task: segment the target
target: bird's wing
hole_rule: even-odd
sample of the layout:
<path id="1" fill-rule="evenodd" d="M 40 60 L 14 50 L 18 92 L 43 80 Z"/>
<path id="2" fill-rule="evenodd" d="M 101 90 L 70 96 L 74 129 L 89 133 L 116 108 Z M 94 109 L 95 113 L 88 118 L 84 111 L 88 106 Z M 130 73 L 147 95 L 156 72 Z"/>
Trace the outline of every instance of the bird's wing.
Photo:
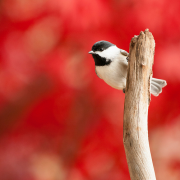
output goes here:
<path id="1" fill-rule="evenodd" d="M 120 52 L 122 55 L 127 56 L 130 54 L 126 51 L 121 49 Z"/>
<path id="2" fill-rule="evenodd" d="M 129 53 L 126 51 L 121 49 L 120 52 L 124 57 L 125 55 L 128 62 L 128 57 Z"/>

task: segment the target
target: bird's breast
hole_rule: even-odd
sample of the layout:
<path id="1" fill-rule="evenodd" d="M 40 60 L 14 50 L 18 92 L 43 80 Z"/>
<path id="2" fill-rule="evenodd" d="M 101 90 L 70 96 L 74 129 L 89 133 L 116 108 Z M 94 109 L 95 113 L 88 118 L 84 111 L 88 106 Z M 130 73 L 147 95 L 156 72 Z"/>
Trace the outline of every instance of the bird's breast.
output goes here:
<path id="1" fill-rule="evenodd" d="M 96 66 L 96 72 L 99 78 L 100 77 L 102 79 L 109 85 L 116 89 L 121 89 L 125 88 L 126 84 L 127 65 L 126 63 L 124 64 L 123 62 L 113 61 L 115 62 L 111 62 L 109 65 L 101 66 Z"/>

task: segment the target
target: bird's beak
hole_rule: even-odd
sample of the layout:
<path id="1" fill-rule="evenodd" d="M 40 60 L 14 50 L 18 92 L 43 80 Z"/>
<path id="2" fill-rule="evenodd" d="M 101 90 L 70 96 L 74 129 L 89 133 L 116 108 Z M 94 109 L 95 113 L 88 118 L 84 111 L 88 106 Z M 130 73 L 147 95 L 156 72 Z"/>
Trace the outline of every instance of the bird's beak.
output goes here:
<path id="1" fill-rule="evenodd" d="M 90 54 L 96 54 L 92 51 L 87 52 Z"/>

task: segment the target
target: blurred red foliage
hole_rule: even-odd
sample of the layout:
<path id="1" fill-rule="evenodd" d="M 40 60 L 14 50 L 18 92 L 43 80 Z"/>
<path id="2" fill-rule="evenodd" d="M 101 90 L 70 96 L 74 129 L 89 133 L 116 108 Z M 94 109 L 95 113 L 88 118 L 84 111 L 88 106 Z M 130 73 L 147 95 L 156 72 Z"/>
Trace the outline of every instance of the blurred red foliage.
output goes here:
<path id="1" fill-rule="evenodd" d="M 1 14 L 0 19 L 1 26 L 0 31 L 0 146 L 0 180 L 109 180 L 130 179 L 123 146 L 123 115 L 124 97 L 123 93 L 110 87 L 97 77 L 94 70 L 94 62 L 88 52 L 96 41 L 105 40 L 112 42 L 119 47 L 128 51 L 129 44 L 132 37 L 148 27 L 153 34 L 156 42 L 156 50 L 153 71 L 155 77 L 167 80 L 168 85 L 160 96 L 152 98 L 149 110 L 149 127 L 150 143 L 157 179 L 167 179 L 176 180 L 180 179 L 180 140 L 180 95 L 179 91 L 180 85 L 180 72 L 179 68 L 180 46 L 180 0 L 161 0 L 157 1 L 153 0 L 106 1 L 100 0 L 92 1 L 70 0 L 63 1 L 53 0 L 1 0 L 0 5 Z"/>

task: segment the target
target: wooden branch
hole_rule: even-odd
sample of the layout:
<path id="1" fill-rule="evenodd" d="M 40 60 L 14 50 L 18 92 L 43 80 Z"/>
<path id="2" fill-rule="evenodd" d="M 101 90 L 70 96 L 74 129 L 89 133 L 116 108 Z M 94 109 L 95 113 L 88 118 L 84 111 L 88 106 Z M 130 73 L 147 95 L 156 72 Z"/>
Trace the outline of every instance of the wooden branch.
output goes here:
<path id="1" fill-rule="evenodd" d="M 130 48 L 128 68 L 127 81 L 125 98 L 124 113 L 123 135 L 123 139 L 128 166 L 130 174 L 131 180 L 154 180 L 156 179 L 152 161 L 149 145 L 148 136 L 148 125 L 147 127 L 148 108 L 150 100 L 150 80 L 152 73 L 152 68 L 154 57 L 155 42 L 152 34 L 147 29 L 138 36 L 133 37 L 130 44 Z"/>

